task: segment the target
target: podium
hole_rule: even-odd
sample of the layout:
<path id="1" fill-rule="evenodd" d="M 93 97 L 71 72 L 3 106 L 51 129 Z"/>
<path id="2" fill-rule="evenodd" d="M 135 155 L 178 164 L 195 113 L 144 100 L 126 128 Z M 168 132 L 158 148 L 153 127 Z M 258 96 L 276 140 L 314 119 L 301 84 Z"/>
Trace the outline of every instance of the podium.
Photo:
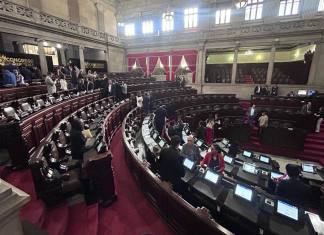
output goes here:
<path id="1" fill-rule="evenodd" d="M 24 192 L 4 181 L 0 179 L 0 234 L 7 234 L 22 235 L 24 234 L 19 216 L 20 210 L 26 203 L 30 201 L 30 196 Z"/>
<path id="2" fill-rule="evenodd" d="M 112 159 L 112 155 L 110 151 L 100 154 L 90 157 L 88 162 L 86 168 L 87 175 L 94 187 L 97 195 L 98 199 L 102 201 L 103 206 L 108 206 L 116 200 L 117 196 L 116 196 L 114 180 L 114 174 L 113 169 L 111 163 Z"/>

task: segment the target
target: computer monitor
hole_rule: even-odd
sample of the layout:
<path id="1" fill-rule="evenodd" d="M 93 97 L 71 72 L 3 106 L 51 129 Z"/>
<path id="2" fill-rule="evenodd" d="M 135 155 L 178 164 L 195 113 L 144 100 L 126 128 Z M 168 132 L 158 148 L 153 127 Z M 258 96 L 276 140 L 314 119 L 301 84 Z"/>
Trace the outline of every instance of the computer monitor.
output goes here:
<path id="1" fill-rule="evenodd" d="M 299 212 L 298 207 L 295 206 L 283 201 L 279 200 L 277 202 L 277 206 L 276 211 L 277 213 L 291 219 L 295 221 L 297 221 L 300 219 L 298 218 Z"/>
<path id="2" fill-rule="evenodd" d="M 244 171 L 252 174 L 256 174 L 257 170 L 256 172 L 256 168 L 255 165 L 247 163 L 244 163 L 243 165 L 243 169 Z"/>
<path id="3" fill-rule="evenodd" d="M 309 89 L 307 92 L 307 96 L 315 96 L 317 93 L 317 91 L 315 90 Z"/>
<path id="4" fill-rule="evenodd" d="M 314 165 L 310 164 L 302 164 L 302 171 L 304 172 L 311 173 L 315 173 L 315 170 L 314 167 L 315 169 Z"/>
<path id="5" fill-rule="evenodd" d="M 266 156 L 262 155 L 261 154 L 259 158 L 260 162 L 262 162 L 268 164 L 270 163 L 270 158 Z"/>
<path id="6" fill-rule="evenodd" d="M 196 143 L 197 145 L 197 146 L 201 147 L 203 145 L 203 141 L 198 139 Z"/>
<path id="7" fill-rule="evenodd" d="M 165 144 L 165 141 L 162 139 L 161 139 L 158 144 L 161 148 L 163 148 Z"/>
<path id="8" fill-rule="evenodd" d="M 224 161 L 229 164 L 232 164 L 234 159 L 235 158 L 230 157 L 227 155 L 224 156 Z"/>
<path id="9" fill-rule="evenodd" d="M 243 151 L 243 154 L 242 154 L 244 157 L 251 158 L 252 154 L 252 152 L 247 151 Z"/>
<path id="10" fill-rule="evenodd" d="M 283 176 L 284 176 L 284 174 L 276 172 L 271 172 L 270 175 L 271 180 L 274 180 L 279 178 Z"/>
<path id="11" fill-rule="evenodd" d="M 191 171 L 192 170 L 193 170 L 195 164 L 194 161 L 190 160 L 191 159 L 186 158 L 183 163 L 183 164 L 185 167 L 186 168 Z"/>
<path id="12" fill-rule="evenodd" d="M 219 180 L 220 176 L 219 178 L 219 175 L 209 170 L 208 170 L 204 176 L 204 180 L 205 179 L 214 184 L 217 184 Z"/>
<path id="13" fill-rule="evenodd" d="M 297 95 L 300 96 L 307 96 L 307 92 L 308 94 L 307 90 L 298 90 Z"/>
<path id="14" fill-rule="evenodd" d="M 252 189 L 239 184 L 237 184 L 234 191 L 234 195 L 235 195 L 250 202 L 252 201 L 253 193 Z"/>

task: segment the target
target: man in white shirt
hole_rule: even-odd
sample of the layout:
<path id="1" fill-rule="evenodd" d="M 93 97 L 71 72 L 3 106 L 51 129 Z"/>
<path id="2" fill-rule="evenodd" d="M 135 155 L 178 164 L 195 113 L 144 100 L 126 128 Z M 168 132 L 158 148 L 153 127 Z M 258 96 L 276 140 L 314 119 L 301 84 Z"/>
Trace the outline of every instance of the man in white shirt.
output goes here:
<path id="1" fill-rule="evenodd" d="M 249 125 L 253 126 L 251 125 L 253 125 L 256 114 L 255 104 L 253 104 L 248 110 L 248 121 Z"/>
<path id="2" fill-rule="evenodd" d="M 52 80 L 53 75 L 52 72 L 48 72 L 46 77 L 45 79 L 45 83 L 47 86 L 47 90 L 49 94 L 53 94 L 56 93 L 56 82 L 53 78 Z"/>

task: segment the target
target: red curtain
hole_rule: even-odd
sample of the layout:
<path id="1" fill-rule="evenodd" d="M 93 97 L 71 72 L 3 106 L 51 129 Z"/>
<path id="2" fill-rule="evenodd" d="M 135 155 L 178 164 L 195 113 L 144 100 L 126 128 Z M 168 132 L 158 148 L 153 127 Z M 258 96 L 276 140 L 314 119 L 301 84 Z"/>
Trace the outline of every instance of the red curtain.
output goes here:
<path id="1" fill-rule="evenodd" d="M 138 57 L 139 64 L 142 69 L 142 70 L 145 76 L 147 72 L 146 57 L 140 57 L 139 59 Z"/>
<path id="2" fill-rule="evenodd" d="M 196 70 L 196 66 L 197 56 L 196 54 L 191 54 L 193 55 L 186 55 L 184 56 L 190 70 L 191 70 L 192 74 L 192 82 L 195 83 Z"/>
<path id="3" fill-rule="evenodd" d="M 172 76 L 171 78 L 173 82 L 175 79 L 175 75 L 176 71 L 178 68 L 181 62 L 182 56 L 178 55 L 173 55 L 172 58 Z"/>
<path id="4" fill-rule="evenodd" d="M 170 80 L 170 76 L 169 69 L 170 71 L 169 66 L 169 56 L 165 55 L 167 56 L 162 56 L 161 55 L 160 60 L 163 65 L 166 75 L 166 80 L 168 81 Z"/>
<path id="5" fill-rule="evenodd" d="M 133 66 L 136 60 L 136 58 L 132 57 L 128 57 L 128 71 L 130 72 L 132 70 L 132 66 Z"/>
<path id="6" fill-rule="evenodd" d="M 149 57 L 149 73 L 152 74 L 154 70 L 154 69 L 156 66 L 158 59 L 158 57 L 156 56 L 152 56 L 154 57 Z"/>

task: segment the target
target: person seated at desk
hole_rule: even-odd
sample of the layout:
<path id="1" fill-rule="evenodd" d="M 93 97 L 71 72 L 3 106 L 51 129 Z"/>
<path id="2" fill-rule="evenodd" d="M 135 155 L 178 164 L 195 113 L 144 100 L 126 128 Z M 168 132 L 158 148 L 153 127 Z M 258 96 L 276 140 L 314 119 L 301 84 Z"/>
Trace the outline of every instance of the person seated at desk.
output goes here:
<path id="1" fill-rule="evenodd" d="M 211 147 L 211 152 L 208 152 L 205 156 L 205 157 L 200 163 L 200 165 L 203 167 L 205 165 L 210 169 L 215 171 L 221 173 L 224 171 L 225 166 L 224 157 L 220 149 L 221 148 L 219 148 L 212 144 Z"/>
<path id="2" fill-rule="evenodd" d="M 195 162 L 199 162 L 201 158 L 200 155 L 199 147 L 198 146 L 194 144 L 194 139 L 191 135 L 187 137 L 187 143 L 183 145 L 182 149 L 180 154 L 181 154 L 182 157 L 187 158 Z"/>
<path id="3" fill-rule="evenodd" d="M 233 141 L 233 143 L 232 141 L 229 147 L 228 154 L 228 155 L 234 157 L 236 157 L 237 153 L 238 155 L 239 149 L 239 143 L 237 141 Z"/>
<path id="4" fill-rule="evenodd" d="M 161 180 L 170 182 L 173 186 L 174 191 L 178 192 L 180 193 L 184 191 L 183 184 L 181 180 L 181 179 L 185 174 L 185 170 L 182 163 L 183 163 L 183 159 L 180 154 L 178 150 L 181 140 L 179 136 L 172 136 L 171 139 L 170 147 L 166 148 L 163 148 L 160 153 L 160 172 Z"/>
<path id="5" fill-rule="evenodd" d="M 289 177 L 289 179 L 280 181 L 277 186 L 276 189 L 276 195 L 289 200 L 292 202 L 302 206 L 306 207 L 310 204 L 311 192 L 311 187 L 302 182 L 299 176 L 300 174 L 300 167 L 296 165 L 291 164 L 287 164 L 286 166 L 286 170 Z"/>

